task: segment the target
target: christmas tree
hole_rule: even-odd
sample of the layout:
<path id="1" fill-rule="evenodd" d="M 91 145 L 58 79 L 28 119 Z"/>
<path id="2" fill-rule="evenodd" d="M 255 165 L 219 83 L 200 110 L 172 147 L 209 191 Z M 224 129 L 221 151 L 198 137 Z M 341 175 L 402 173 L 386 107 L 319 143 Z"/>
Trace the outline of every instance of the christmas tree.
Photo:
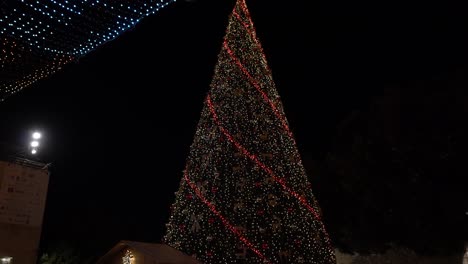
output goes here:
<path id="1" fill-rule="evenodd" d="M 293 137 L 286 120 L 282 105 L 244 0 L 238 0 L 230 18 L 229 24 L 211 86 L 205 102 L 180 186 L 172 211 L 165 240 L 167 244 L 195 257 L 206 264 L 239 263 L 335 263 L 334 251 L 321 219 L 320 209 L 313 195 Z"/>

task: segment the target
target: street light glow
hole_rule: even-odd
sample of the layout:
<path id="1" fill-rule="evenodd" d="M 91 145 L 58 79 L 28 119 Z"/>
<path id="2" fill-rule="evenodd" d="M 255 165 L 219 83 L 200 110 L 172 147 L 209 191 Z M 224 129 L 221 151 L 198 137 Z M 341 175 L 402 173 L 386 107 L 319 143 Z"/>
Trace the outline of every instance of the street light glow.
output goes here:
<path id="1" fill-rule="evenodd" d="M 34 132 L 32 135 L 33 139 L 37 139 L 36 140 L 41 138 L 42 137 L 41 133 L 37 132 Z"/>
<path id="2" fill-rule="evenodd" d="M 10 264 L 12 259 L 12 257 L 2 257 L 1 259 L 0 257 L 1 264 Z"/>
<path id="3" fill-rule="evenodd" d="M 29 150 L 31 154 L 32 155 L 36 155 L 38 152 L 39 146 L 41 145 L 40 141 L 42 137 L 42 133 L 38 131 L 33 131 L 31 135 L 32 139 L 30 142 L 30 146 Z M 1 261 L 1 257 L 0 259 Z M 2 264 L 1 262 L 0 264 Z"/>

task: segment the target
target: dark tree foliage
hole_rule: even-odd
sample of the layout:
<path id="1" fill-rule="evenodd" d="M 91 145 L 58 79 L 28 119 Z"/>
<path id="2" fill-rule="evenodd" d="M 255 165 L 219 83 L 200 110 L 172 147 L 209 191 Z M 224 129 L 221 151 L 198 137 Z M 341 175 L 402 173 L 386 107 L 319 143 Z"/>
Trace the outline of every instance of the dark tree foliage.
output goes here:
<path id="1" fill-rule="evenodd" d="M 465 88 L 467 81 L 462 78 L 463 72 L 428 81 L 412 83 L 405 86 L 390 87 L 382 94 L 375 97 L 367 110 L 355 112 L 342 122 L 338 128 L 317 184 L 326 189 L 328 185 L 332 191 L 324 195 L 335 199 L 322 199 L 321 203 L 329 220 L 331 233 L 337 246 L 349 251 L 368 252 L 383 251 L 391 245 L 408 247 L 422 254 L 448 254 L 461 251 L 467 238 L 466 227 L 467 198 L 466 191 L 466 168 L 468 140 L 468 94 Z"/>

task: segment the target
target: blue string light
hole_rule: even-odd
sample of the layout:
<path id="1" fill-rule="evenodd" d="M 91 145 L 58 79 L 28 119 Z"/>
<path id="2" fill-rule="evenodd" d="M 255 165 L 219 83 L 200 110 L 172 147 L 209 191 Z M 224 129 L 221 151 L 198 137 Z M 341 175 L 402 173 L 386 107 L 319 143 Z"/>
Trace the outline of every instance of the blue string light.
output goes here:
<path id="1" fill-rule="evenodd" d="M 59 1 L 55 0 L 23 0 L 13 4 L 4 4 L 7 8 L 3 10 L 4 16 L 0 21 L 1 33 L 20 40 L 36 49 L 52 53 L 63 54 L 77 57 L 85 55 L 100 45 L 117 37 L 122 33 L 131 28 L 143 18 L 155 13 L 176 0 L 143 1 L 143 0 L 112 1 L 88 0 L 71 2 L 66 0 Z"/>
<path id="2" fill-rule="evenodd" d="M 18 1 L 1 1 L 0 6 L 0 55 L 2 59 L 0 63 L 3 73 L 0 73 L 0 101 L 34 82 L 55 72 L 65 64 L 87 54 L 103 44 L 116 38 L 124 32 L 132 28 L 145 17 L 156 13 L 177 0 L 83 0 L 79 1 L 69 0 L 20 0 Z"/>

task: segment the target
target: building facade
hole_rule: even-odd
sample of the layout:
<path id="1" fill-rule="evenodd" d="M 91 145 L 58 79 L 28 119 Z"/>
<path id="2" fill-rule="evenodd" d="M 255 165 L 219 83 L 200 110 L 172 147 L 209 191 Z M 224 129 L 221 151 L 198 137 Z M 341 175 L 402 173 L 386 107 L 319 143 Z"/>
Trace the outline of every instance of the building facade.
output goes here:
<path id="1" fill-rule="evenodd" d="M 121 241 L 108 252 L 108 253 L 98 260 L 97 264 L 202 264 L 194 258 L 183 253 L 169 246 L 162 244 L 145 243 L 132 241 Z"/>
<path id="2" fill-rule="evenodd" d="M 44 164 L 24 159 L 15 158 L 3 161 L 0 161 L 0 264 L 36 264 L 41 232 L 42 224 L 46 201 L 49 178 L 49 174 L 48 170 Z"/>

